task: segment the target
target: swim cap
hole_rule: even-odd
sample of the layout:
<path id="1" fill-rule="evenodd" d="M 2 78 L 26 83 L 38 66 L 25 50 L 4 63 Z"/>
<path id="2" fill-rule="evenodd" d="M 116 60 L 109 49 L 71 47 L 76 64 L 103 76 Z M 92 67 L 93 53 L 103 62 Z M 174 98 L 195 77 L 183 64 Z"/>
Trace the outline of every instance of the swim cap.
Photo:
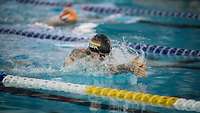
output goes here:
<path id="1" fill-rule="evenodd" d="M 89 48 L 91 51 L 99 53 L 99 52 L 102 53 L 110 53 L 111 49 L 111 43 L 108 37 L 103 34 L 98 34 L 96 35 L 90 40 L 89 44 Z"/>
<path id="2" fill-rule="evenodd" d="M 67 22 L 73 22 L 77 21 L 78 17 L 76 11 L 74 9 L 70 8 L 65 8 L 61 14 L 59 15 L 61 16 L 59 16 L 62 21 Z"/>

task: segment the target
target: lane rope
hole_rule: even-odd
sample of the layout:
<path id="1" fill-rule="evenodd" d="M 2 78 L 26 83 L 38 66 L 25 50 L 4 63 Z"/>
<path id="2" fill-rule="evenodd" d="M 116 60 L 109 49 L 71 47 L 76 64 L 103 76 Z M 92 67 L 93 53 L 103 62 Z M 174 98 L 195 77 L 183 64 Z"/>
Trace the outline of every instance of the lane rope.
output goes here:
<path id="1" fill-rule="evenodd" d="M 179 110 L 200 112 L 200 101 L 189 99 L 180 98 L 167 96 L 163 96 L 151 94 L 140 92 L 131 91 L 115 89 L 111 88 L 93 86 L 89 85 L 83 85 L 79 84 L 67 83 L 55 81 L 45 80 L 33 78 L 15 76 L 11 75 L 8 75 L 4 72 L 0 72 L 0 79 L 5 87 L 25 88 L 26 89 L 33 89 L 48 90 L 62 92 L 79 94 L 84 95 L 88 95 L 102 97 L 106 97 L 110 99 L 114 99 L 128 101 L 134 103 L 141 103 L 156 106 L 169 108 L 173 108 Z"/>
<path id="2" fill-rule="evenodd" d="M 72 5 L 72 3 L 68 3 L 64 2 L 66 3 L 52 2 L 37 0 L 15 0 L 18 2 L 24 4 L 30 4 L 40 6 L 38 5 L 52 6 L 65 7 L 71 7 Z"/>
<path id="3" fill-rule="evenodd" d="M 184 18 L 189 19 L 200 20 L 200 14 L 196 13 L 188 12 L 184 12 L 174 11 L 176 12 L 170 11 L 159 10 L 149 9 L 133 8 L 116 8 L 106 7 L 98 6 L 94 6 L 90 5 L 92 6 L 86 5 L 88 6 L 83 6 L 82 9 L 86 11 L 98 13 L 103 14 L 124 14 L 130 16 L 140 15 L 151 16 L 169 17 Z"/>
<path id="4" fill-rule="evenodd" d="M 143 52 L 148 53 L 159 55 L 176 56 L 182 56 L 191 57 L 195 57 L 199 58 L 200 56 L 200 50 L 195 50 L 180 48 L 174 48 L 165 46 L 153 45 L 146 44 L 134 43 L 135 44 L 130 44 L 128 45 L 134 49 L 139 50 L 145 51 Z"/>
<path id="5" fill-rule="evenodd" d="M 153 9 L 149 9 L 135 8 L 120 8 L 106 7 L 98 6 L 86 5 L 82 7 L 81 8 L 86 11 L 93 12 L 101 14 L 124 14 L 129 16 L 142 15 L 151 16 L 168 17 L 184 18 L 189 19 L 200 20 L 200 14 L 191 12 L 187 12 L 173 11 L 169 11 Z M 62 7 L 67 6 L 69 7 L 72 6 L 72 3 L 68 3 L 52 2 L 36 0 L 16 0 L 17 2 L 25 4 L 41 5 L 54 6 L 58 6 Z"/>
<path id="6" fill-rule="evenodd" d="M 100 102 L 97 102 L 89 101 L 85 99 L 81 99 L 69 97 L 57 95 L 55 95 L 47 93 L 33 91 L 29 89 L 16 88 L 10 87 L 4 87 L 4 86 L 0 84 L 0 92 L 3 92 L 18 96 L 25 96 L 33 98 L 37 98 L 47 100 L 49 100 L 68 103 L 77 105 L 82 106 L 90 107 L 92 108 L 105 110 L 119 112 L 136 113 L 142 113 L 140 112 L 147 113 L 157 113 L 159 112 L 154 112 L 152 111 L 139 109 L 126 107 L 120 105 L 104 104 Z M 93 106 L 94 105 L 96 106 Z"/>
<path id="7" fill-rule="evenodd" d="M 191 57 L 195 57 L 199 58 L 200 56 L 200 50 L 196 50 L 180 48 L 174 48 L 165 46 L 153 45 L 152 45 L 138 43 L 128 44 L 128 46 L 132 48 L 137 50 L 141 50 L 147 53 L 158 55 L 171 56 L 180 56 Z M 28 38 L 45 39 L 63 41 L 85 41 L 89 39 L 84 37 L 79 37 L 61 36 L 48 34 L 35 32 L 29 31 L 18 30 L 14 28 L 8 28 L 0 27 L 0 34 L 4 34 L 15 35 L 23 36 Z"/>
<path id="8" fill-rule="evenodd" d="M 43 33 L 41 33 L 29 31 L 18 30 L 13 28 L 8 28 L 0 27 L 0 34 L 4 34 L 15 35 L 23 36 L 29 38 L 44 39 L 48 39 L 62 41 L 72 41 L 70 42 L 74 41 L 78 41 L 87 40 L 83 37 L 78 37 L 62 36 L 54 35 Z"/>

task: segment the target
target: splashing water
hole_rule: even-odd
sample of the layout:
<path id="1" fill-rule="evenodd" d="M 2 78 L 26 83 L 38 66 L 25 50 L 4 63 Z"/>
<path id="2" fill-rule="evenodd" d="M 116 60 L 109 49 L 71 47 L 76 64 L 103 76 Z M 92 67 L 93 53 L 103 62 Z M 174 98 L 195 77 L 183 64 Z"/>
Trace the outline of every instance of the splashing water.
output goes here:
<path id="1" fill-rule="evenodd" d="M 97 60 L 93 59 L 91 61 L 91 57 L 89 56 L 88 56 L 77 61 L 73 64 L 66 67 L 63 71 L 67 73 L 75 73 L 79 72 L 82 73 L 86 73 L 90 75 L 98 75 L 107 74 L 111 73 L 109 69 L 109 65 L 118 66 L 116 65 L 124 64 L 128 64 L 134 59 L 138 57 L 143 62 L 145 62 L 144 52 L 140 51 L 139 52 L 129 47 L 126 42 L 113 41 L 111 54 L 102 61 Z"/>
<path id="2" fill-rule="evenodd" d="M 44 23 L 37 22 L 32 25 L 38 27 L 44 28 L 42 27 L 49 29 L 53 29 L 55 28 Z"/>

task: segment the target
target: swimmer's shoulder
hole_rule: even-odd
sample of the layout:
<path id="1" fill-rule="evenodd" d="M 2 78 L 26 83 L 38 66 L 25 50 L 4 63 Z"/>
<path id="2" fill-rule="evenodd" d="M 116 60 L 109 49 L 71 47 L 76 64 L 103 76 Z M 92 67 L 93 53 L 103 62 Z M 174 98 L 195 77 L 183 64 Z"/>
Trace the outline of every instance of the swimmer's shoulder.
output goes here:
<path id="1" fill-rule="evenodd" d="M 87 49 L 81 48 L 75 48 L 77 49 L 73 49 L 70 55 L 70 57 L 82 58 L 88 55 L 87 53 Z"/>
<path id="2" fill-rule="evenodd" d="M 71 54 L 77 54 L 82 53 L 86 53 L 86 49 L 82 48 L 76 48 L 72 50 Z"/>

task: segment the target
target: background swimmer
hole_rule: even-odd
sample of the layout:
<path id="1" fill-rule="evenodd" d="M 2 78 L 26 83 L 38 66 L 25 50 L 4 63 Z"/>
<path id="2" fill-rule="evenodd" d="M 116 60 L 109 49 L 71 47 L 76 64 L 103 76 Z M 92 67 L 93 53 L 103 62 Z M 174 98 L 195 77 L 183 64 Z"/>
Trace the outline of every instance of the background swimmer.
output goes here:
<path id="1" fill-rule="evenodd" d="M 50 19 L 46 22 L 47 25 L 52 26 L 61 26 L 66 25 L 70 23 L 74 23 L 78 20 L 78 16 L 76 12 L 73 8 L 69 8 L 68 7 L 64 8 L 64 9 L 60 14 L 59 16 L 56 16 Z"/>
<path id="2" fill-rule="evenodd" d="M 85 63 L 90 62 L 97 64 L 92 66 L 98 67 L 100 66 L 100 69 L 102 66 L 106 68 L 109 73 L 114 74 L 124 72 L 131 72 L 140 77 L 146 76 L 146 63 L 138 56 L 132 56 L 132 58 L 126 60 L 129 62 L 123 63 L 115 63 L 117 62 L 113 60 L 114 57 L 118 57 L 116 56 L 115 56 L 111 53 L 112 49 L 110 40 L 105 35 L 101 34 L 97 34 L 91 39 L 89 43 L 89 47 L 87 49 L 81 48 L 75 49 L 70 53 L 69 57 L 67 57 L 65 58 L 64 67 L 66 67 L 73 64 L 77 61 L 83 59 L 84 59 Z M 119 58 L 118 60 L 120 60 Z M 90 67 L 92 68 L 94 67 Z"/>
<path id="3" fill-rule="evenodd" d="M 45 22 L 42 22 L 49 26 L 55 27 L 56 26 L 64 26 L 69 24 L 70 23 L 76 23 L 77 21 L 81 22 L 88 23 L 88 19 L 90 19 L 90 23 L 92 22 L 101 24 L 102 23 L 108 22 L 109 23 L 134 23 L 138 21 L 139 20 L 144 19 L 140 17 L 137 17 L 132 18 L 119 14 L 115 14 L 107 16 L 93 15 L 87 15 L 81 16 L 81 14 L 78 15 L 78 14 L 74 8 L 65 7 L 63 11 L 62 10 L 60 14 L 56 16 L 51 18 Z M 126 21 L 125 22 L 123 18 L 122 20 L 122 17 L 126 19 Z M 37 25 L 41 24 L 43 23 L 37 23 Z M 44 26 L 43 24 L 42 26 Z"/>

